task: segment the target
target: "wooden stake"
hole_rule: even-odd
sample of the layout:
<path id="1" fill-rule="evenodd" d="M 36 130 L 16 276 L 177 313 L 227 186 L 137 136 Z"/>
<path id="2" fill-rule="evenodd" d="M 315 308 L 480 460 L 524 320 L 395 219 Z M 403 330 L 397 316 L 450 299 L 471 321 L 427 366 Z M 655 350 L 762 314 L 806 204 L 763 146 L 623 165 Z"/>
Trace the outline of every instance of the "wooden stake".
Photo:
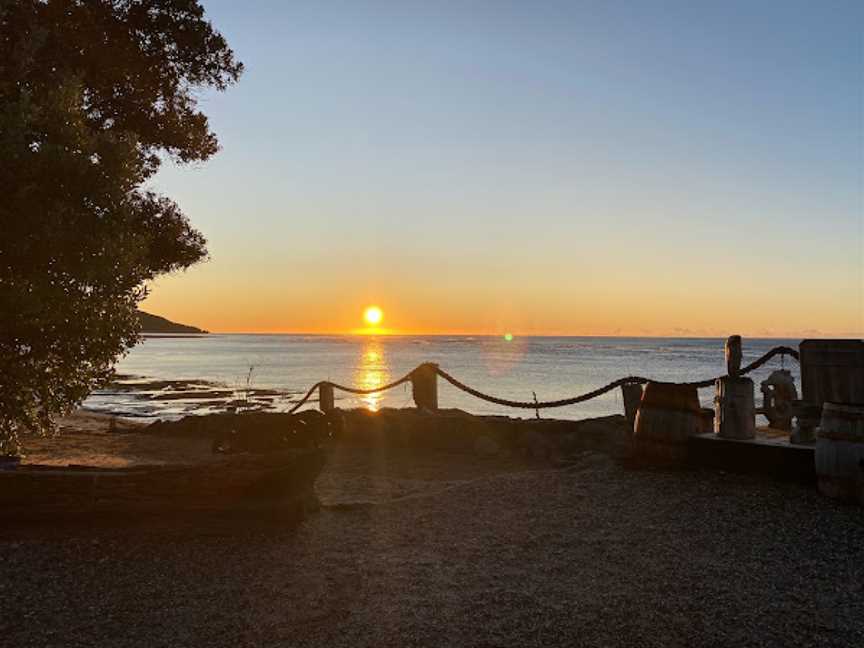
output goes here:
<path id="1" fill-rule="evenodd" d="M 625 415 L 631 427 L 631 432 L 634 425 L 638 408 L 642 397 L 643 389 L 642 385 L 637 383 L 629 383 L 621 386 Z"/>
<path id="2" fill-rule="evenodd" d="M 437 373 L 438 365 L 433 363 L 424 363 L 416 368 L 412 374 L 411 379 L 413 391 L 413 397 L 415 404 L 418 408 L 433 411 L 438 410 Z"/>
<path id="3" fill-rule="evenodd" d="M 327 382 L 322 382 L 319 386 L 319 410 L 326 414 L 332 412 L 335 408 L 335 401 L 333 385 Z"/>

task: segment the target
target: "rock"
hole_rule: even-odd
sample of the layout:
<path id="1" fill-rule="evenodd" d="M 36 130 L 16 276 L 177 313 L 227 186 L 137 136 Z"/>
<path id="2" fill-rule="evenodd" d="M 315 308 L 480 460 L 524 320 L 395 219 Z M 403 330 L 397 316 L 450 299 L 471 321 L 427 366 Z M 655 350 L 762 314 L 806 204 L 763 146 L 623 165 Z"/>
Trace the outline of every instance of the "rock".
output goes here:
<path id="1" fill-rule="evenodd" d="M 196 416 L 189 416 L 177 421 L 156 421 L 148 427 L 148 432 L 161 435 L 202 437 L 212 439 L 216 450 L 222 452 L 252 451 L 265 452 L 288 448 L 307 448 L 316 447 L 329 439 L 338 422 L 335 417 L 326 417 L 319 412 L 305 411 L 295 415 L 276 413 L 244 413 L 240 414 L 224 413 Z"/>
<path id="2" fill-rule="evenodd" d="M 578 421 L 549 419 L 521 419 L 502 416 L 474 416 L 460 410 L 442 410 L 432 413 L 411 408 L 401 409 L 383 408 L 375 413 L 364 409 L 339 410 L 338 426 L 334 423 L 331 438 L 350 445 L 373 447 L 424 448 L 481 456 L 508 456 L 515 452 L 539 462 L 554 461 L 586 449 L 617 454 L 623 454 L 632 431 L 625 417 L 616 415 Z"/>

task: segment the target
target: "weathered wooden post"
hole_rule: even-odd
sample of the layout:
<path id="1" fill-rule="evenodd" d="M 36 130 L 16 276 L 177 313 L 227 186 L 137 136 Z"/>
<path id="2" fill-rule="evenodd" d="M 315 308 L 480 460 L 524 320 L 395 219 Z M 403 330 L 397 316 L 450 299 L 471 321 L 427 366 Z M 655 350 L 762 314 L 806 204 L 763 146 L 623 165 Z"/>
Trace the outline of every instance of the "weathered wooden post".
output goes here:
<path id="1" fill-rule="evenodd" d="M 319 410 L 325 414 L 332 412 L 335 408 L 335 404 L 334 389 L 332 383 L 326 382 L 322 382 L 319 386 Z"/>
<path id="2" fill-rule="evenodd" d="M 726 339 L 725 352 L 728 375 L 717 379 L 716 384 L 714 430 L 720 437 L 734 439 L 755 439 L 755 406 L 753 381 L 740 375 L 742 355 L 742 341 L 740 336 L 734 335 Z"/>
<path id="3" fill-rule="evenodd" d="M 420 409 L 424 409 L 434 411 L 438 410 L 437 375 L 438 365 L 434 363 L 424 363 L 416 368 L 411 375 L 414 403 Z"/>
<path id="4" fill-rule="evenodd" d="M 641 384 L 637 383 L 629 383 L 621 385 L 622 396 L 625 413 L 631 432 L 633 431 L 637 413 L 643 392 L 643 388 Z"/>
<path id="5" fill-rule="evenodd" d="M 727 375 L 733 377 L 737 377 L 740 372 L 742 357 L 742 339 L 740 335 L 733 335 L 727 338 L 724 349 L 727 367 Z"/>
<path id="6" fill-rule="evenodd" d="M 717 379 L 716 385 L 714 429 L 719 437 L 734 439 L 755 439 L 755 416 L 754 385 L 751 379 L 740 376 L 736 377 L 726 376 Z"/>

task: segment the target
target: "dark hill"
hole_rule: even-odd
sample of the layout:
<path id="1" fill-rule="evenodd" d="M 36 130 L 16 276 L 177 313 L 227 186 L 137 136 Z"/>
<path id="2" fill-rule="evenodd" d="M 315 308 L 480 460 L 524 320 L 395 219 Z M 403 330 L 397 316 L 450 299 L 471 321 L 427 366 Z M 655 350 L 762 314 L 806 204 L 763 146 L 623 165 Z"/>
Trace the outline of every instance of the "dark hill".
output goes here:
<path id="1" fill-rule="evenodd" d="M 208 332 L 196 327 L 173 322 L 163 317 L 147 313 L 143 311 L 139 311 L 139 316 L 142 327 L 142 333 L 174 333 L 197 334 L 207 333 Z"/>

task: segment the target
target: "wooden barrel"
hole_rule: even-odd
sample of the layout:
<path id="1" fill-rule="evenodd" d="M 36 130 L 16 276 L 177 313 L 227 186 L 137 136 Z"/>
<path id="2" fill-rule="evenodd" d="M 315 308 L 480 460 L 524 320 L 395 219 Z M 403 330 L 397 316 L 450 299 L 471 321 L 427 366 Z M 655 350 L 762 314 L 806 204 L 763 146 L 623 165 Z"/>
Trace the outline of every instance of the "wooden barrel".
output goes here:
<path id="1" fill-rule="evenodd" d="M 690 435 L 700 433 L 702 414 L 697 389 L 691 386 L 671 383 L 650 382 L 645 386 L 636 419 L 635 435 L 645 440 L 670 443 L 684 443 Z"/>
<path id="2" fill-rule="evenodd" d="M 864 504 L 864 404 L 847 404 L 825 403 L 822 410 L 822 416 L 815 451 L 815 463 L 819 490 L 827 496 L 848 501 L 857 500 Z"/>
<path id="3" fill-rule="evenodd" d="M 634 433 L 634 440 L 636 453 L 660 463 L 680 463 L 686 459 L 686 443 L 689 437 L 702 432 L 703 418 L 696 387 L 671 383 L 650 382 L 645 386 L 636 419 Z"/>

